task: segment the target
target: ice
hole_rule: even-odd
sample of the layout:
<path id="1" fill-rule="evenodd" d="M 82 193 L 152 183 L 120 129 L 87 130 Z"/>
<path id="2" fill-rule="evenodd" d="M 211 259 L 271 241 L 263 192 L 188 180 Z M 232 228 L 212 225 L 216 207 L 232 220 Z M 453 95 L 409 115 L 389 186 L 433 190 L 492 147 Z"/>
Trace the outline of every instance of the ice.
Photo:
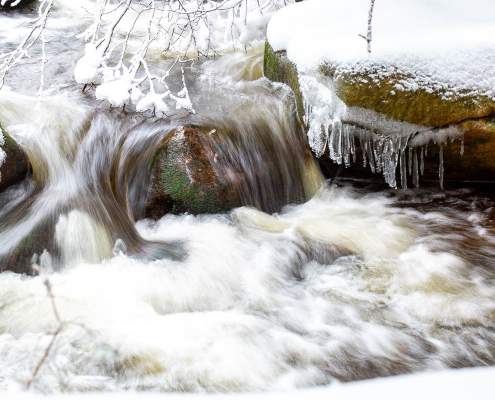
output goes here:
<path id="1" fill-rule="evenodd" d="M 439 151 L 439 180 L 441 189 L 445 188 L 444 187 L 444 157 L 443 153 L 444 153 L 443 145 L 441 143 Z"/>

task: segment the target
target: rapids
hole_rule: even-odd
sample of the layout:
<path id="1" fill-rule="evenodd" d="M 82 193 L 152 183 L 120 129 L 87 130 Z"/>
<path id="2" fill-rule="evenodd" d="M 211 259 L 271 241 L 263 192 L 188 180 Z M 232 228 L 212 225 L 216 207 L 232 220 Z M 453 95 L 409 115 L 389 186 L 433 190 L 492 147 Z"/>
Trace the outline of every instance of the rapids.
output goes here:
<path id="1" fill-rule="evenodd" d="M 324 181 L 315 162 L 306 158 L 303 138 L 295 122 L 292 98 L 287 88 L 260 78 L 261 51 L 228 55 L 214 61 L 187 67 L 187 79 L 197 114 L 158 118 L 110 108 L 85 96 L 70 80 L 68 61 L 77 47 L 70 39 L 62 45 L 67 51 L 48 70 L 59 93 L 47 93 L 41 98 L 19 93 L 37 81 L 34 65 L 25 65 L 8 83 L 17 89 L 0 91 L 0 121 L 26 151 L 34 168 L 31 179 L 0 194 L 0 261 L 6 263 L 18 244 L 39 228 L 45 241 L 42 249 L 32 249 L 26 269 L 34 276 L 0 272 L 0 391 L 24 389 L 52 340 L 54 345 L 33 382 L 33 389 L 46 393 L 57 392 L 127 390 L 230 392 L 289 389 L 420 371 L 495 364 L 495 201 L 492 195 L 467 188 L 448 192 L 424 189 L 406 191 L 378 190 L 352 182 Z M 249 176 L 249 183 L 242 191 L 245 206 L 221 215 L 167 215 L 156 221 L 143 218 L 143 206 L 150 174 L 149 160 L 157 146 L 170 131 L 183 124 L 206 124 L 225 128 L 231 135 L 222 138 L 220 174 L 234 165 Z M 57 30 L 67 29 L 67 15 L 60 11 Z M 22 16 L 0 18 L 22 27 Z M 1 46 L 13 43 L 4 33 Z"/>

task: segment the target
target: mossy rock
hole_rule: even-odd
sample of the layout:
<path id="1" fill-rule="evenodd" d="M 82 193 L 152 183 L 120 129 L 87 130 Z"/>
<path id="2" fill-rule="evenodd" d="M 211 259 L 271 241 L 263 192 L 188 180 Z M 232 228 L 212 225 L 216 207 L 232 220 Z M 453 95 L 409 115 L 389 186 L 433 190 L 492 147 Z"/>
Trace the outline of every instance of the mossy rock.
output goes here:
<path id="1" fill-rule="evenodd" d="M 1 136 L 0 147 L 5 153 L 5 160 L 0 166 L 0 191 L 23 180 L 29 172 L 30 166 L 28 158 L 26 154 L 9 134 L 0 126 L 0 134 Z"/>
<path id="2" fill-rule="evenodd" d="M 487 96 L 477 96 L 467 93 L 450 93 L 448 89 L 428 90 L 421 88 L 413 91 L 409 90 L 398 90 L 402 83 L 414 77 L 398 73 L 384 78 L 375 78 L 379 73 L 371 68 L 365 73 L 341 73 L 326 63 L 320 69 L 323 74 L 331 78 L 335 83 L 338 97 L 348 106 L 360 107 L 378 112 L 392 119 L 430 127 L 439 127 L 459 123 L 468 120 L 486 117 L 495 114 L 495 101 Z"/>
<path id="3" fill-rule="evenodd" d="M 212 213 L 217 213 L 228 210 L 241 205 L 240 197 L 233 186 L 223 177 L 218 176 L 212 163 L 214 156 L 206 138 L 210 130 L 206 128 L 192 127 L 180 127 L 167 136 L 152 162 L 152 182 L 146 206 L 146 216 L 153 218 L 158 218 L 169 212 L 176 213 L 188 212 L 193 214 Z"/>
<path id="4" fill-rule="evenodd" d="M 265 45 L 264 62 L 264 76 L 272 81 L 287 84 L 292 90 L 294 92 L 297 109 L 297 113 L 300 121 L 303 121 L 304 111 L 304 106 L 303 99 L 300 87 L 298 74 L 296 66 L 287 57 L 285 51 L 277 51 L 276 53 L 267 41 Z"/>

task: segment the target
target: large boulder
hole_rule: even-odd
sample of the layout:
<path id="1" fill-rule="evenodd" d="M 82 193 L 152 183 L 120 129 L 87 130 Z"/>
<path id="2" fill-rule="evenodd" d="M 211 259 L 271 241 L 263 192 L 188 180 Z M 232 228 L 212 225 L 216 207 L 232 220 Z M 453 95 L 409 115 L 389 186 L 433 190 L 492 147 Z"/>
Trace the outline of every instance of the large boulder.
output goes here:
<path id="1" fill-rule="evenodd" d="M 21 181 L 25 178 L 30 168 L 29 160 L 26 154 L 9 134 L 0 126 L 0 192 L 8 187 Z"/>
<path id="2" fill-rule="evenodd" d="M 417 131 L 429 131 L 430 139 L 429 151 L 425 157 L 425 166 L 422 181 L 438 181 L 441 168 L 446 182 L 494 182 L 495 170 L 495 100 L 487 96 L 470 93 L 451 93 L 447 87 L 438 87 L 434 90 L 421 87 L 415 90 L 406 90 L 402 85 L 413 77 L 398 74 L 384 75 L 372 67 L 361 68 L 358 73 L 345 72 L 334 65 L 326 63 L 320 66 L 319 75 L 332 84 L 332 90 L 351 112 L 342 122 L 352 127 L 368 128 L 373 124 L 362 120 L 353 120 L 353 115 L 371 116 L 382 121 L 371 130 L 379 130 L 383 124 L 411 130 L 412 135 Z M 270 79 L 289 85 L 295 93 L 301 120 L 303 120 L 306 112 L 297 68 L 287 57 L 285 51 L 275 51 L 267 42 L 265 50 L 264 74 Z M 335 162 L 331 161 L 327 150 L 320 160 L 326 175 L 331 176 L 342 170 Z M 362 177 L 367 174 L 359 161 L 345 170 L 344 175 Z M 457 140 L 445 140 L 435 136 L 437 132 L 443 132 L 447 129 L 458 131 Z M 443 168 L 440 167 L 439 143 L 442 145 Z M 357 153 L 361 152 L 359 141 L 356 141 Z M 399 163 L 396 170 L 399 176 Z M 413 178 L 408 177 L 410 185 Z"/>
<path id="3" fill-rule="evenodd" d="M 241 205 L 240 198 L 233 185 L 233 181 L 225 177 L 218 176 L 211 162 L 214 156 L 212 148 L 208 144 L 209 129 L 196 127 L 179 127 L 167 136 L 158 150 L 153 161 L 152 171 L 152 182 L 146 208 L 146 215 L 153 218 L 158 218 L 169 212 L 177 213 L 186 212 L 196 214 L 221 212 Z"/>
<path id="4" fill-rule="evenodd" d="M 270 125 L 270 121 L 253 118 L 245 124 L 236 125 L 236 121 L 225 120 L 223 126 L 219 120 L 217 126 L 185 126 L 177 128 L 167 135 L 160 145 L 152 162 L 152 177 L 145 210 L 146 217 L 158 218 L 169 212 L 178 213 L 187 212 L 195 214 L 224 212 L 239 206 L 252 206 L 269 213 L 280 211 L 285 205 L 303 202 L 311 198 L 321 185 L 322 179 L 320 172 L 302 135 L 296 128 L 295 122 L 282 128 Z"/>

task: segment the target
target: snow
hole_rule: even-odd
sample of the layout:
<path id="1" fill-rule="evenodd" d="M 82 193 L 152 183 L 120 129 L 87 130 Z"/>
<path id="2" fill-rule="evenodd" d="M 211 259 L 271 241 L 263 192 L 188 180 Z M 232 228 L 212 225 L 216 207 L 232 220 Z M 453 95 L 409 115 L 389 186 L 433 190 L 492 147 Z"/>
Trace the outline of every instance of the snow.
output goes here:
<path id="1" fill-rule="evenodd" d="M 291 400 L 303 398 L 307 400 L 325 400 L 331 398 L 342 400 L 378 399 L 383 400 L 416 400 L 421 398 L 430 399 L 436 398 L 440 399 L 461 400 L 475 399 L 479 400 L 492 399 L 493 393 L 493 381 L 495 377 L 495 368 L 477 368 L 471 369 L 455 370 L 379 379 L 346 384 L 336 384 L 316 389 L 285 392 L 238 394 L 213 394 L 139 393 L 134 392 L 122 393 L 88 393 L 73 395 L 54 395 L 48 396 L 22 392 L 22 399 L 29 400 L 132 400 L 138 399 L 149 400 L 165 399 L 170 400 Z M 17 400 L 21 392 L 11 392 L 3 395 L 3 400 Z"/>
<path id="2" fill-rule="evenodd" d="M 133 86 L 133 78 L 127 69 L 123 68 L 122 72 L 110 70 L 105 71 L 103 82 L 96 88 L 95 97 L 100 100 L 107 100 L 113 107 L 120 107 L 128 103 L 131 97 L 131 93 Z"/>
<path id="3" fill-rule="evenodd" d="M 93 43 L 87 43 L 85 46 L 85 51 L 83 57 L 79 59 L 75 67 L 74 72 L 75 81 L 81 84 L 86 84 L 93 83 L 96 79 L 98 75 L 98 70 L 100 67 L 102 61 L 102 57 L 99 53 L 96 47 Z"/>
<path id="4" fill-rule="evenodd" d="M 413 90 L 422 88 L 450 90 L 454 94 L 482 94 L 495 98 L 495 25 L 493 19 L 495 4 L 492 0 L 475 0 L 468 2 L 461 0 L 381 0 L 376 2 L 373 17 L 372 54 L 368 54 L 366 41 L 360 35 L 366 35 L 370 0 L 349 0 L 343 1 L 307 0 L 286 7 L 275 14 L 268 25 L 268 39 L 274 50 L 287 50 L 288 57 L 303 71 L 314 69 L 325 61 L 335 67 L 337 73 L 357 73 L 373 71 L 377 79 L 393 74 L 401 73 L 407 76 L 402 85 L 397 86 L 396 90 Z"/>

